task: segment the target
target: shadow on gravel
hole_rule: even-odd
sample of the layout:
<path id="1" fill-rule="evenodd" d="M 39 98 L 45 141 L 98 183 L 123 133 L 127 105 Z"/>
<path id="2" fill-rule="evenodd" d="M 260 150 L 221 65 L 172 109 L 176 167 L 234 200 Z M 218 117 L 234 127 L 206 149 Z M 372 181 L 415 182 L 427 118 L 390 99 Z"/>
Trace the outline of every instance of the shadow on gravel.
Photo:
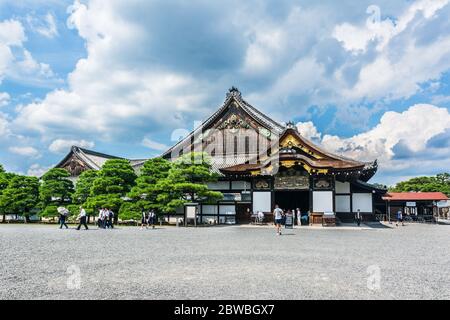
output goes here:
<path id="1" fill-rule="evenodd" d="M 367 222 L 365 223 L 364 224 L 364 225 L 370 228 L 379 229 L 390 229 L 393 227 L 387 226 L 379 222 Z"/>

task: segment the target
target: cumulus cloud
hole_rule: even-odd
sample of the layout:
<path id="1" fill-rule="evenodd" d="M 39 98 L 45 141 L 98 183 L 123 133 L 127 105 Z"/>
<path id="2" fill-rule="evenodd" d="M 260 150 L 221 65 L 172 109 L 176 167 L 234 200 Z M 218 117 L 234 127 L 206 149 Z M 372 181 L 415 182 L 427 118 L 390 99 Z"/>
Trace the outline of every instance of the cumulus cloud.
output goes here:
<path id="1" fill-rule="evenodd" d="M 22 23 L 17 20 L 11 19 L 0 22 L 0 84 L 5 77 L 11 80 L 20 82 L 23 84 L 30 84 L 38 86 L 42 86 L 52 84 L 59 84 L 63 82 L 56 77 L 48 64 L 36 61 L 32 55 L 23 45 L 27 39 Z"/>
<path id="2" fill-rule="evenodd" d="M 312 141 L 319 141 L 320 143 L 321 138 L 321 134 L 317 129 L 311 120 L 307 122 L 301 122 L 297 124 L 297 127 L 300 133 L 306 138 Z"/>
<path id="3" fill-rule="evenodd" d="M 52 152 L 55 153 L 67 153 L 70 149 L 73 146 L 77 146 L 83 148 L 94 148 L 95 144 L 93 141 L 79 140 L 75 140 L 55 139 L 50 145 L 48 149 Z"/>
<path id="4" fill-rule="evenodd" d="M 273 79 L 264 92 L 254 91 L 251 97 L 270 112 L 276 105 L 283 109 L 274 113 L 296 112 L 307 113 L 312 105 L 323 109 L 331 105 L 338 107 L 341 122 L 351 115 L 353 107 L 363 104 L 385 102 L 389 103 L 397 99 L 405 99 L 421 92 L 429 81 L 439 82 L 442 74 L 450 70 L 450 36 L 447 31 L 450 27 L 450 6 L 447 0 L 418 0 L 403 8 L 397 8 L 395 13 L 389 12 L 387 3 L 379 3 L 380 21 L 373 21 L 374 7 L 361 2 L 359 20 L 338 21 L 335 15 L 325 9 L 315 12 L 313 7 L 302 8 L 298 11 L 295 28 L 282 28 L 280 38 L 287 38 L 291 41 L 280 50 L 284 63 L 276 71 L 270 70 Z M 268 48 L 262 56 L 271 57 L 271 52 Z M 299 34 L 300 30 L 308 30 L 307 35 Z M 286 52 L 296 52 L 290 57 Z M 363 14 L 368 7 L 368 15 Z M 314 16 L 316 23 L 310 21 Z M 305 20 L 309 25 L 302 25 Z"/>
<path id="5" fill-rule="evenodd" d="M 18 146 L 14 147 L 10 147 L 9 150 L 12 153 L 23 156 L 35 158 L 40 156 L 40 154 L 38 150 L 36 148 L 28 146 L 20 147 L 16 147 Z"/>
<path id="6" fill-rule="evenodd" d="M 4 128 L 13 128 L 16 134 L 31 135 L 48 145 L 51 153 L 60 153 L 73 144 L 100 142 L 111 145 L 125 141 L 138 149 L 143 145 L 155 150 L 163 150 L 166 146 L 147 137 L 167 137 L 166 144 L 174 128 L 191 128 L 193 121 L 210 115 L 222 103 L 226 89 L 232 85 L 240 86 L 246 100 L 277 120 L 284 121 L 294 118 L 311 119 L 315 113 L 323 114 L 336 109 L 335 122 L 366 131 L 347 139 L 320 134 L 312 123 L 300 124 L 299 129 L 312 140 L 330 144 L 337 138 L 337 150 L 372 159 L 373 154 L 382 160 L 395 162 L 395 153 L 414 156 L 423 149 L 403 145 L 404 135 L 399 133 L 393 137 L 385 137 L 388 125 L 403 126 L 387 120 L 393 115 L 385 114 L 378 125 L 383 129 L 366 129 L 367 124 L 391 107 L 398 111 L 399 119 L 406 119 L 423 109 L 437 111 L 431 106 L 412 107 L 404 112 L 403 99 L 426 90 L 439 91 L 442 74 L 450 70 L 449 6 L 445 0 L 406 2 L 383 0 L 377 2 L 381 10 L 380 19 L 373 23 L 373 9 L 366 11 L 372 1 L 315 2 L 303 0 L 205 2 L 201 0 L 185 1 L 90 1 L 77 1 L 69 8 L 67 25 L 80 35 L 85 44 L 86 56 L 78 61 L 63 87 L 59 84 L 42 99 L 17 107 L 18 117 L 3 118 Z M 49 66 L 35 60 L 24 46 L 26 37 L 20 22 L 8 19 L 0 30 L 0 78 L 8 76 L 12 79 L 52 79 L 56 77 Z M 438 132 L 422 133 L 421 145 Z M 40 20 L 46 27 L 52 26 L 45 18 Z M 436 97 L 434 105 L 441 105 Z"/>
<path id="7" fill-rule="evenodd" d="M 439 168 L 446 168 L 450 158 L 450 147 L 446 145 L 450 130 L 450 114 L 447 109 L 427 104 L 419 104 L 409 107 L 405 112 L 387 112 L 382 116 L 378 125 L 367 131 L 345 139 L 335 135 L 324 135 L 319 143 L 327 150 L 355 159 L 368 161 L 379 160 L 380 170 L 385 173 L 402 172 L 407 169 L 419 172 L 429 173 Z M 307 136 L 309 132 L 318 132 L 310 123 L 298 123 L 300 131 Z M 422 160 L 417 161 L 418 157 Z"/>

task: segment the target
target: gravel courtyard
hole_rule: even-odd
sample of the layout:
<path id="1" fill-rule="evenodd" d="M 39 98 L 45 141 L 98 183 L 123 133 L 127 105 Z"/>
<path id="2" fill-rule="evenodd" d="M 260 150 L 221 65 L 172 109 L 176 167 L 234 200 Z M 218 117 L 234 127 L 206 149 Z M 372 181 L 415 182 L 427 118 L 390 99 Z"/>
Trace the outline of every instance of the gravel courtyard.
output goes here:
<path id="1" fill-rule="evenodd" d="M 55 226 L 41 225 L 0 225 L 0 299 L 318 299 L 450 299 L 450 226 L 430 225 L 411 225 L 396 229 L 322 229 L 304 228 L 286 231 L 282 236 L 276 236 L 273 228 L 236 226 L 200 228 L 163 227 L 153 230 L 143 230 L 133 227 L 122 227 L 111 230 L 98 230 L 94 227 L 88 231 L 60 230 Z"/>

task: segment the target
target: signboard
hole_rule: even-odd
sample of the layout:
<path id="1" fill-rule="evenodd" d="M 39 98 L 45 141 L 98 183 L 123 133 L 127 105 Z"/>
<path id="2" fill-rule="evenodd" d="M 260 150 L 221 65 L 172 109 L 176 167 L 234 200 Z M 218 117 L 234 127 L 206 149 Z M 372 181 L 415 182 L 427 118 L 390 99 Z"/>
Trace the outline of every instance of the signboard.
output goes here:
<path id="1" fill-rule="evenodd" d="M 294 219 L 293 215 L 286 215 L 285 222 L 285 227 L 286 229 L 290 228 L 288 229 L 293 229 L 294 225 Z"/>
<path id="2" fill-rule="evenodd" d="M 194 219 L 196 218 L 196 214 L 197 208 L 196 206 L 187 206 L 186 209 L 186 219 Z"/>
<path id="3" fill-rule="evenodd" d="M 278 190 L 308 190 L 310 186 L 309 183 L 309 176 L 303 172 L 296 171 L 295 169 L 290 169 L 286 171 L 281 172 L 274 177 L 274 188 Z"/>
<path id="4" fill-rule="evenodd" d="M 197 206 L 191 205 L 187 205 L 185 208 L 185 209 L 186 218 L 184 222 L 186 227 L 187 226 L 188 220 L 193 220 L 196 227 L 197 223 Z"/>
<path id="5" fill-rule="evenodd" d="M 416 202 L 406 202 L 406 207 L 416 207 Z"/>

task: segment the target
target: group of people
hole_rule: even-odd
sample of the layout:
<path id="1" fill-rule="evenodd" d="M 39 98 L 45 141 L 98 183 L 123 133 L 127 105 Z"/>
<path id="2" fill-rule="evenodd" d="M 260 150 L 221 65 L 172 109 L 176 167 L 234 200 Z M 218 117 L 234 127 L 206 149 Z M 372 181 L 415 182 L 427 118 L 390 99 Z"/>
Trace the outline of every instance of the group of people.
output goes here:
<path id="1" fill-rule="evenodd" d="M 141 229 L 145 228 L 143 227 L 147 228 L 151 225 L 154 230 L 155 226 L 156 220 L 156 215 L 154 211 L 155 210 L 146 211 L 145 209 L 143 212 L 142 210 L 141 225 Z"/>
<path id="2" fill-rule="evenodd" d="M 308 223 L 309 215 L 309 211 L 305 214 L 303 214 L 299 208 L 291 210 L 290 209 L 285 211 L 281 209 L 278 205 L 275 205 L 275 208 L 273 212 L 274 220 L 274 222 L 276 229 L 278 235 L 281 235 L 281 226 L 285 224 L 287 216 L 291 216 L 294 220 L 292 222 L 297 221 L 297 225 L 307 224 Z"/>
<path id="3" fill-rule="evenodd" d="M 108 208 L 101 208 L 99 211 L 98 219 L 97 224 L 98 222 L 98 227 L 102 229 L 106 229 L 108 228 L 113 229 L 114 227 L 114 212 Z"/>
<path id="4" fill-rule="evenodd" d="M 114 212 L 108 208 L 105 207 L 100 209 L 98 217 L 97 224 L 100 229 L 108 229 L 106 228 L 114 229 Z M 57 209 L 59 216 L 59 225 L 61 230 L 64 225 L 67 230 L 68 226 L 66 220 L 70 213 L 68 209 L 64 207 L 58 207 Z M 80 221 L 76 229 L 79 230 L 81 229 L 81 226 L 84 226 L 86 230 L 89 229 L 87 225 L 87 214 L 85 209 L 80 205 L 80 212 L 77 218 Z"/>

